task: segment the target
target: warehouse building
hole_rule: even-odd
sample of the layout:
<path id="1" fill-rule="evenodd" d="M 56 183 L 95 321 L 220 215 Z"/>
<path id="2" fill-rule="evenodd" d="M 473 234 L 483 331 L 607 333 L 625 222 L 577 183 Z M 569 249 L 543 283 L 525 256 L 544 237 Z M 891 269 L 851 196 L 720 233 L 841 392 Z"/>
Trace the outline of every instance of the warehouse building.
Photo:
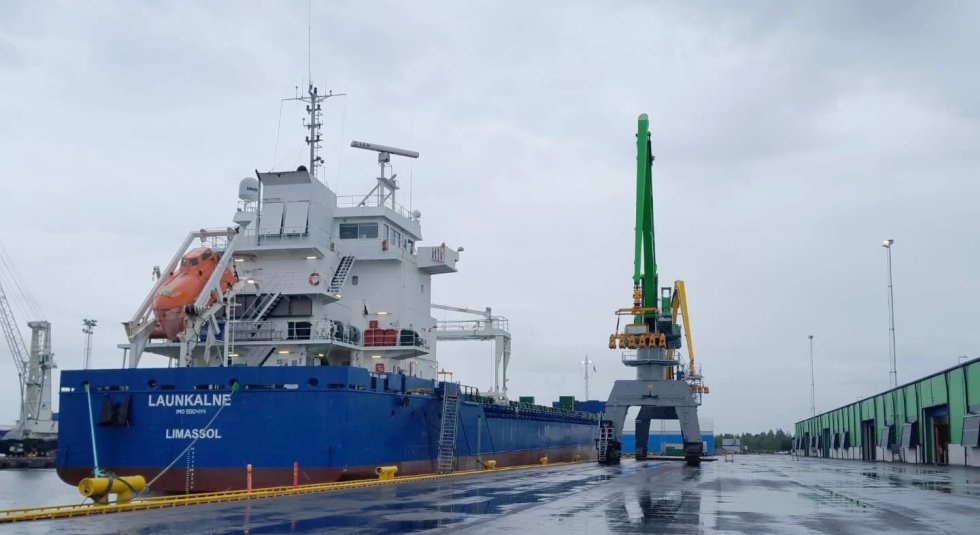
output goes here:
<path id="1" fill-rule="evenodd" d="M 796 423 L 794 446 L 797 455 L 814 457 L 876 461 L 980 466 L 980 357 L 938 373 Z"/>

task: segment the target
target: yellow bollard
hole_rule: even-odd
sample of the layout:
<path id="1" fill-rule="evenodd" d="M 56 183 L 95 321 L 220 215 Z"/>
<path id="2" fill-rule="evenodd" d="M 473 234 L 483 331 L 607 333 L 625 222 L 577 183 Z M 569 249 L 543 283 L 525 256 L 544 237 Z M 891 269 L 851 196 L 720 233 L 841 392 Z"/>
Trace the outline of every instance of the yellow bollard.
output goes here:
<path id="1" fill-rule="evenodd" d="M 483 464 L 486 469 L 490 470 L 495 469 L 497 463 L 496 460 L 485 460 L 487 461 L 483 461 Z"/>
<path id="2" fill-rule="evenodd" d="M 378 476 L 378 480 L 393 480 L 398 470 L 398 466 L 378 466 L 375 471 Z"/>
<path id="3" fill-rule="evenodd" d="M 117 477 L 86 478 L 80 481 L 78 488 L 83 496 L 92 498 L 97 505 L 109 505 L 109 494 L 116 494 L 115 503 L 129 503 L 133 497 L 145 488 L 145 479 L 141 476 L 123 476 Z"/>
<path id="4" fill-rule="evenodd" d="M 541 465 L 547 465 L 549 460 L 547 456 L 544 456 L 539 459 Z"/>

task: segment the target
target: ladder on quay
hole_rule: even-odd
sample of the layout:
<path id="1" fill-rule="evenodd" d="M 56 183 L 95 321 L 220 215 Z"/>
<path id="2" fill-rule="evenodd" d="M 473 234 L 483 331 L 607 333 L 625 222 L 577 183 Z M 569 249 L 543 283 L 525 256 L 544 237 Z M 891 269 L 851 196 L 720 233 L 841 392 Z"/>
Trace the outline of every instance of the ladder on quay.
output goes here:
<path id="1" fill-rule="evenodd" d="M 609 456 L 610 446 L 613 440 L 613 427 L 610 425 L 601 425 L 599 437 L 597 441 L 597 460 L 600 464 L 606 462 Z"/>

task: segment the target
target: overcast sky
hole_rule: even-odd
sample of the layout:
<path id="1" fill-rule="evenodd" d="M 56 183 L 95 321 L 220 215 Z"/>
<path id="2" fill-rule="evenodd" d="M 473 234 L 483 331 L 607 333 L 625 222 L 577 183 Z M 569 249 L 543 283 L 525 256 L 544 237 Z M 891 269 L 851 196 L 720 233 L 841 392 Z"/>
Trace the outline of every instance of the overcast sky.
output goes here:
<path id="1" fill-rule="evenodd" d="M 657 251 L 662 282 L 686 280 L 697 354 L 711 391 L 702 408 L 720 433 L 786 428 L 809 414 L 808 334 L 815 335 L 816 404 L 819 412 L 876 393 L 889 385 L 886 265 L 881 240 L 893 237 L 898 373 L 901 383 L 955 364 L 959 355 L 980 356 L 977 323 L 980 204 L 980 7 L 974 2 L 668 3 L 638 2 L 315 2 L 311 13 L 313 83 L 348 95 L 325 104 L 325 179 L 338 194 L 365 193 L 373 184 L 375 155 L 347 147 L 353 138 L 419 150 L 421 159 L 394 165 L 422 218 L 425 242 L 465 247 L 458 273 L 434 278 L 433 301 L 492 310 L 512 320 L 511 393 L 550 402 L 560 395 L 584 396 L 581 361 L 587 353 L 596 363 L 591 397 L 604 399 L 615 379 L 633 377 L 606 343 L 615 326 L 614 310 L 631 302 L 635 116 L 649 113 L 653 132 Z M 123 327 L 151 286 L 151 266 L 165 264 L 189 230 L 231 224 L 239 179 L 259 169 L 293 169 L 305 159 L 300 106 L 286 103 L 280 118 L 280 100 L 307 83 L 307 2 L 0 2 L 0 238 L 53 325 L 54 351 L 62 370 L 82 366 L 82 317 L 97 318 L 94 362 L 99 368 L 120 366 Z M 442 362 L 466 385 L 490 385 L 490 347 L 460 343 L 441 347 Z M 12 361 L 0 345 L 0 424 L 16 420 L 18 394 Z"/>

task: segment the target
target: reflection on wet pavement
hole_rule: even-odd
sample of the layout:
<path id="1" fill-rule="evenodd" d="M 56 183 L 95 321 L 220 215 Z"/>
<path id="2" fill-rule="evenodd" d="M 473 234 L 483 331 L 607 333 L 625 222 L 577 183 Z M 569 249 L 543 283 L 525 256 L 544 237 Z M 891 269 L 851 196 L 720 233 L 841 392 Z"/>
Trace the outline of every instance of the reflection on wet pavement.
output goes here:
<path id="1" fill-rule="evenodd" d="M 442 533 L 559 533 L 565 534 L 645 533 L 971 533 L 980 514 L 980 470 L 972 469 L 808 459 L 795 460 L 788 456 L 739 456 L 734 463 L 710 462 L 697 469 L 667 461 L 625 462 L 616 468 L 588 464 L 542 468 L 522 472 L 389 486 L 326 494 L 114 515 L 15 526 L 23 533 L 175 534 L 198 533 L 354 533 L 375 534 L 421 532 Z"/>

